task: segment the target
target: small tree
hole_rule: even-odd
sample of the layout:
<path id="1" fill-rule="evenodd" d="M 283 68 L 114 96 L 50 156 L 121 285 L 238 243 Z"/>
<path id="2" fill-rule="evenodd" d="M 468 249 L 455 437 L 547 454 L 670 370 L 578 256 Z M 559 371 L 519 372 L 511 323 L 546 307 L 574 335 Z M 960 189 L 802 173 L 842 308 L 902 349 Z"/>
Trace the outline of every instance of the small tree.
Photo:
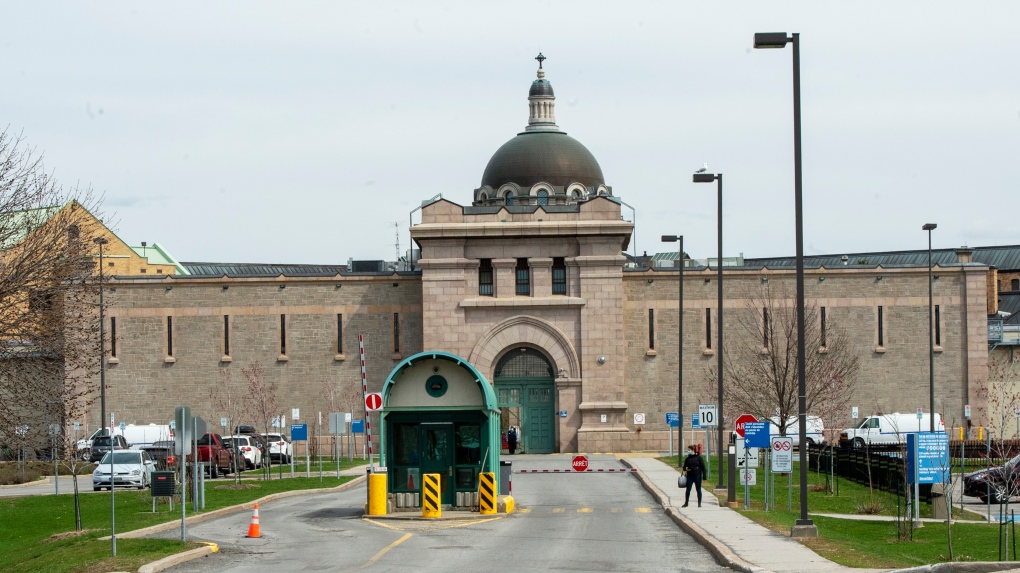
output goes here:
<path id="1" fill-rule="evenodd" d="M 348 382 L 328 380 L 323 383 L 322 391 L 322 395 L 325 400 L 330 412 L 349 412 L 353 413 L 354 409 L 361 401 L 361 390 L 360 385 L 353 382 Z M 334 449 L 338 457 L 340 454 L 340 449 L 338 444 L 334 442 Z"/>
<path id="2" fill-rule="evenodd" d="M 258 426 L 264 430 L 263 435 L 270 434 L 272 419 L 280 414 L 277 385 L 275 381 L 268 382 L 265 377 L 265 371 L 257 359 L 249 368 L 242 367 L 241 372 L 247 383 L 247 392 L 251 402 L 251 414 Z M 268 459 L 270 455 L 268 443 L 264 455 Z M 268 471 L 266 475 L 272 475 Z"/>
<path id="3" fill-rule="evenodd" d="M 250 418 L 251 403 L 245 395 L 244 390 L 240 383 L 233 381 L 231 369 L 226 368 L 220 368 L 220 382 L 212 387 L 210 394 L 211 403 L 218 413 L 226 419 L 231 435 L 239 423 Z M 233 440 L 235 463 L 242 469 L 245 462 L 243 456 L 240 455 L 239 445 Z M 234 471 L 234 483 L 240 483 L 240 471 Z"/>
<path id="4" fill-rule="evenodd" d="M 990 429 L 1002 439 L 1014 429 L 1009 426 L 1014 423 L 1015 410 L 1020 407 L 1020 353 L 1007 353 L 1003 351 L 993 352 L 989 354 L 988 369 L 988 383 L 982 386 L 978 392 L 978 397 L 982 399 L 986 405 L 976 408 L 977 418 L 986 420 Z M 1016 438 L 1020 439 L 1018 434 Z"/>

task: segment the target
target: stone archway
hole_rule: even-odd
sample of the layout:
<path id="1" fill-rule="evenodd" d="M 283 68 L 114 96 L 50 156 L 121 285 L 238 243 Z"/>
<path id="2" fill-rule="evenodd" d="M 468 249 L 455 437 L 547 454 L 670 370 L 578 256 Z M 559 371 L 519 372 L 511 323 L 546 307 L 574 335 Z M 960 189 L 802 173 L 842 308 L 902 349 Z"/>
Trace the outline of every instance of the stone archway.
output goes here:
<path id="1" fill-rule="evenodd" d="M 469 361 L 492 380 L 497 359 L 510 347 L 528 345 L 542 349 L 552 361 L 555 368 L 554 377 L 577 379 L 581 377 L 580 362 L 572 344 L 561 330 L 551 323 L 537 317 L 522 315 L 505 319 L 491 328 L 476 344 L 470 353 Z"/>

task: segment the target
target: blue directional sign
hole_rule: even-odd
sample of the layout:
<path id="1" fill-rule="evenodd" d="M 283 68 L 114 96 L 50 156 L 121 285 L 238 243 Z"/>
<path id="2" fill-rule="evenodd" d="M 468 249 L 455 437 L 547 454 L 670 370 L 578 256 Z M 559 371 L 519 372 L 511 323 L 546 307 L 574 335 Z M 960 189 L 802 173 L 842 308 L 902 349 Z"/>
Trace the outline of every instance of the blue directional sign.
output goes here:
<path id="1" fill-rule="evenodd" d="M 665 420 L 669 427 L 679 427 L 681 423 L 677 412 L 666 412 L 665 416 Z"/>
<path id="2" fill-rule="evenodd" d="M 948 435 L 944 432 L 919 432 L 907 434 L 907 475 L 908 483 L 914 483 L 916 477 L 918 484 L 945 483 L 949 467 Z"/>
<path id="3" fill-rule="evenodd" d="M 744 431 L 745 447 L 749 447 L 766 448 L 770 447 L 769 442 L 769 422 L 744 422 Z"/>
<path id="4" fill-rule="evenodd" d="M 353 420 L 351 423 L 352 433 L 356 434 L 365 433 L 365 429 L 364 420 Z"/>
<path id="5" fill-rule="evenodd" d="M 695 429 L 699 429 L 701 426 L 700 427 L 699 414 L 697 413 L 693 413 L 692 416 L 692 428 Z"/>
<path id="6" fill-rule="evenodd" d="M 307 424 L 292 424 L 290 427 L 291 441 L 307 441 L 308 439 Z"/>

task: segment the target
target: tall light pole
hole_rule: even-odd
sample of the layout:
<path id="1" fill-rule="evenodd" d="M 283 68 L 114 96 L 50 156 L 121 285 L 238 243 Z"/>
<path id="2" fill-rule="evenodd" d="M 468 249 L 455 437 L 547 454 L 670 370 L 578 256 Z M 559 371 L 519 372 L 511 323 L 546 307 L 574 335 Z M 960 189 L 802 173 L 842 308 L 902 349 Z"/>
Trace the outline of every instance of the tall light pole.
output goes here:
<path id="1" fill-rule="evenodd" d="M 99 266 L 100 286 L 99 307 L 100 329 L 100 389 L 101 415 L 100 420 L 101 428 L 105 428 L 106 419 L 105 367 L 106 360 L 105 355 L 105 344 L 104 287 L 103 248 L 109 241 L 103 237 L 97 237 L 92 241 L 99 246 Z M 100 435 L 107 435 L 104 429 Z"/>
<path id="2" fill-rule="evenodd" d="M 930 424 L 930 432 L 935 432 L 935 428 L 934 405 L 935 401 L 934 394 L 934 373 L 933 369 L 934 361 L 934 329 L 933 306 L 933 288 L 932 265 L 932 230 L 937 229 L 937 224 L 933 223 L 928 223 L 923 225 L 922 230 L 928 231 L 928 254 L 929 326 L 929 374 Z"/>
<path id="3" fill-rule="evenodd" d="M 717 428 L 718 434 L 717 454 L 718 452 L 717 490 L 725 487 L 722 468 L 724 459 L 723 394 L 723 261 L 723 224 L 722 220 L 723 204 L 723 174 L 695 173 L 693 177 L 693 183 L 710 183 L 717 180 L 718 199 L 717 218 L 717 331 L 718 340 L 717 350 L 717 375 L 719 424 Z"/>
<path id="4" fill-rule="evenodd" d="M 684 290 L 684 258 L 683 235 L 662 235 L 661 242 L 678 242 L 679 246 L 678 267 L 678 364 L 678 425 L 680 437 L 680 452 L 678 456 L 678 467 L 683 467 L 683 421 L 684 417 L 683 400 L 683 312 Z"/>
<path id="5" fill-rule="evenodd" d="M 792 60 L 794 132 L 795 190 L 796 263 L 796 292 L 798 348 L 797 355 L 799 442 L 799 458 L 800 516 L 791 531 L 793 537 L 817 537 L 817 528 L 808 516 L 807 451 L 807 438 L 805 338 L 805 309 L 803 241 L 802 175 L 801 122 L 800 67 L 799 33 L 793 33 L 790 37 L 785 33 L 755 33 L 754 38 L 754 49 L 784 48 L 787 43 L 792 43 Z"/>

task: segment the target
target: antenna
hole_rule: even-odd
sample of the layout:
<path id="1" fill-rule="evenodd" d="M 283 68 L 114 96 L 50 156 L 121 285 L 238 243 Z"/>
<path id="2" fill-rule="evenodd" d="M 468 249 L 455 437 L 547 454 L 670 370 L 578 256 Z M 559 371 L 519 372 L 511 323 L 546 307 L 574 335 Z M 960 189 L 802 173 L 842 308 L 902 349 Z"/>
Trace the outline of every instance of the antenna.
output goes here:
<path id="1" fill-rule="evenodd" d="M 400 226 L 399 222 L 394 222 L 395 232 L 395 252 L 396 256 L 395 258 L 395 262 L 400 262 Z"/>

